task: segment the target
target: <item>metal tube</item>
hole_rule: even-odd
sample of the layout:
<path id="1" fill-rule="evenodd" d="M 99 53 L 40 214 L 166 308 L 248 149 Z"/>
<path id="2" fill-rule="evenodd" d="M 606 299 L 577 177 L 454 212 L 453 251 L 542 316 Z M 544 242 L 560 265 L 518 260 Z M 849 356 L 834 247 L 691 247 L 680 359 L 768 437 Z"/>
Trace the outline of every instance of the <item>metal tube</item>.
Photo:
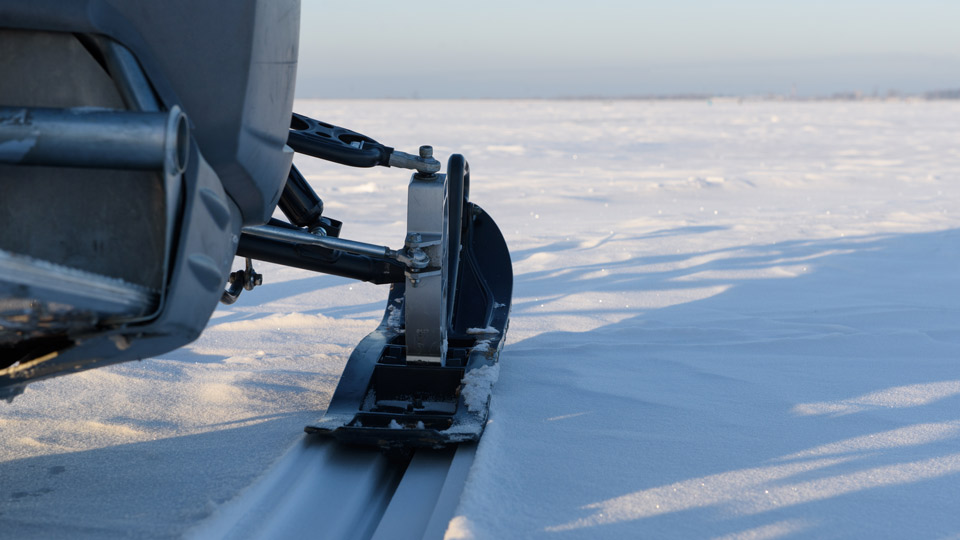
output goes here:
<path id="1" fill-rule="evenodd" d="M 94 108 L 54 109 L 50 108 L 0 107 L 0 163 L 27 165 L 153 170 L 164 170 L 169 173 L 180 174 L 185 169 L 189 145 L 189 128 L 185 114 L 175 105 L 170 111 L 153 112 L 122 111 Z"/>
<path id="2" fill-rule="evenodd" d="M 320 236 L 296 229 L 290 229 L 264 225 L 245 227 L 242 230 L 243 235 L 253 236 L 273 240 L 305 245 L 315 246 L 333 250 L 379 258 L 395 258 L 396 252 L 386 247 L 327 236 Z"/>
<path id="3" fill-rule="evenodd" d="M 325 248 L 282 240 L 251 235 L 244 232 L 240 238 L 237 255 L 262 261 L 370 282 L 377 284 L 398 283 L 405 279 L 403 265 L 389 259 L 375 258 L 338 251 L 331 252 Z"/>

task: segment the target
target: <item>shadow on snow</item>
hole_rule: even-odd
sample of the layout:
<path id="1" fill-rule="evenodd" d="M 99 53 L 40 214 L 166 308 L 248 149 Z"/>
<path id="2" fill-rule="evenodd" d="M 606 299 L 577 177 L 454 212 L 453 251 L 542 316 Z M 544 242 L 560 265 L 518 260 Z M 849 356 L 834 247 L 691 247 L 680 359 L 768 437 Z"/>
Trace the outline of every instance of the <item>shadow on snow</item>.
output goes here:
<path id="1" fill-rule="evenodd" d="M 787 242 L 583 265 L 528 273 L 517 277 L 516 295 L 558 299 L 570 294 L 675 290 L 716 286 L 722 293 L 660 309 L 636 310 L 619 322 L 584 332 L 549 332 L 506 346 L 501 378 L 495 390 L 489 426 L 475 464 L 476 475 L 517 487 L 510 500 L 530 504 L 528 528 L 517 534 L 584 537 L 680 537 L 742 534 L 759 536 L 888 535 L 936 536 L 960 531 L 960 518 L 948 508 L 960 495 L 960 412 L 960 374 L 955 365 L 960 353 L 960 299 L 957 295 L 960 260 L 960 230 Z M 568 313 L 526 303 L 514 305 L 515 319 Z M 799 265 L 804 271 L 778 274 L 773 270 Z M 581 473 L 556 476 L 574 463 Z M 510 478 L 523 470 L 523 482 Z"/>

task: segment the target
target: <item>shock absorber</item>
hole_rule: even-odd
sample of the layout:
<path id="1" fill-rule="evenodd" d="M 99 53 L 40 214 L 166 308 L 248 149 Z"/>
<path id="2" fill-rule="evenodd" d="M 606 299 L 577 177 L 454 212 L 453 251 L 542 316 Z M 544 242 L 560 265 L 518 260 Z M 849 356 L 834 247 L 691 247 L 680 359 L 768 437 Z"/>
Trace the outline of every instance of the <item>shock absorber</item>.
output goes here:
<path id="1" fill-rule="evenodd" d="M 289 174 L 280 198 L 278 206 L 291 223 L 301 228 L 305 228 L 312 233 L 327 236 L 339 237 L 342 223 L 322 216 L 323 210 L 323 202 L 296 167 L 292 165 Z"/>

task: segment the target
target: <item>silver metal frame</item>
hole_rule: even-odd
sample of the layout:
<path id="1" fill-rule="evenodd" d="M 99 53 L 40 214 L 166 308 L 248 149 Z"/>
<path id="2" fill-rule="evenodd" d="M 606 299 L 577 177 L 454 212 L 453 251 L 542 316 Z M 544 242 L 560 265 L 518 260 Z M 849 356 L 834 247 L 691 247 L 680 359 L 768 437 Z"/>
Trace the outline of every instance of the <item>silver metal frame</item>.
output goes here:
<path id="1" fill-rule="evenodd" d="M 424 254 L 428 264 L 422 269 L 408 268 L 407 274 L 409 281 L 406 288 L 404 301 L 406 356 L 408 363 L 438 364 L 442 366 L 446 364 L 447 340 L 447 298 L 449 287 L 444 269 L 447 259 L 447 236 L 449 213 L 447 176 L 442 174 L 427 175 L 413 174 L 408 189 L 407 230 L 406 253 L 411 254 Z"/>
<path id="2" fill-rule="evenodd" d="M 121 169 L 157 170 L 178 175 L 185 171 L 189 145 L 189 132 L 186 115 L 175 105 L 170 111 L 160 112 L 121 111 L 91 108 L 58 109 L 33 107 L 0 107 L 0 163 L 19 165 L 32 165 Z"/>

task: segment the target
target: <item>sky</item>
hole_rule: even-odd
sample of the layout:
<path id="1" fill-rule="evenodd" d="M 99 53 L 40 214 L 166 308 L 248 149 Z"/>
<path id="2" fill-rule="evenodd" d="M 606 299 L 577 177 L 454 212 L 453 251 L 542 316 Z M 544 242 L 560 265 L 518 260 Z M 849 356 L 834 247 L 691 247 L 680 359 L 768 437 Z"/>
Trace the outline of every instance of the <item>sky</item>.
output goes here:
<path id="1" fill-rule="evenodd" d="M 960 88 L 960 40 L 957 33 L 960 2 L 939 0 L 811 0 L 649 1 L 591 0 L 447 2 L 432 0 L 404 3 L 371 0 L 360 3 L 305 0 L 302 5 L 297 97 L 304 98 L 452 98 L 611 97 L 688 94 L 741 95 L 773 94 L 807 96 L 859 91 L 867 95 Z"/>

